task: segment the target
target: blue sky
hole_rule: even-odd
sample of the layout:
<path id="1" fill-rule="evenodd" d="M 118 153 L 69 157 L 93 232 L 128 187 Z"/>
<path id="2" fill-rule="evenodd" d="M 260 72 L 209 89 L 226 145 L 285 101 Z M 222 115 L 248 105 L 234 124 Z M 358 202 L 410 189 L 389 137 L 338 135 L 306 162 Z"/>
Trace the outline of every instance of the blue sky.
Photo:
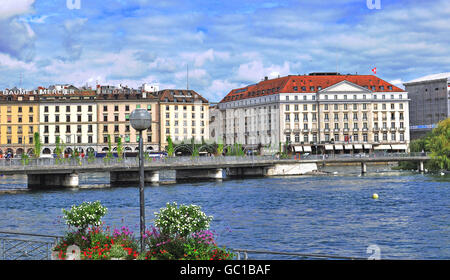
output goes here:
<path id="1" fill-rule="evenodd" d="M 433 73 L 450 72 L 450 2 L 446 0 L 438 1 L 399 0 L 395 1 L 380 0 L 381 9 L 369 9 L 365 0 L 266 1 L 262 0 L 238 1 L 199 0 L 195 1 L 115 0 L 81 0 L 81 9 L 68 9 L 65 0 L 0 0 L 0 89 L 18 86 L 22 77 L 22 86 L 29 89 L 59 83 L 70 83 L 78 86 L 86 84 L 94 86 L 97 80 L 102 84 L 138 86 L 145 82 L 159 84 L 161 88 L 186 88 L 186 68 L 189 64 L 189 86 L 212 101 L 218 101 L 233 88 L 255 83 L 268 76 L 299 74 L 321 71 L 337 71 L 344 73 L 371 74 L 372 67 L 377 67 L 377 76 L 398 85 L 403 82 Z"/>

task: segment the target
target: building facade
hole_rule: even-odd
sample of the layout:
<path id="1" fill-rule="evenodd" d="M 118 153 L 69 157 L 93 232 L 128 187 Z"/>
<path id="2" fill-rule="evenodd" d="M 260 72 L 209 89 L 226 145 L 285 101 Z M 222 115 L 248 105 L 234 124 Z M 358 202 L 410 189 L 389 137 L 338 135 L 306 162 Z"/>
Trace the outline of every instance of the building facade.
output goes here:
<path id="1" fill-rule="evenodd" d="M 20 155 L 23 153 L 32 153 L 34 146 L 34 133 L 39 131 L 39 107 L 37 101 L 39 97 L 31 92 L 17 91 L 13 89 L 11 93 L 0 92 L 0 154 L 2 157 L 8 154 L 13 155 L 15 154 Z"/>
<path id="2" fill-rule="evenodd" d="M 219 104 L 221 123 L 219 133 L 226 145 L 241 144 L 250 148 L 263 147 L 271 151 L 278 150 L 280 144 L 296 152 L 333 153 L 349 153 L 370 152 L 378 149 L 392 151 L 405 151 L 409 142 L 409 130 L 408 97 L 406 92 L 372 75 L 341 75 L 337 73 L 311 73 L 310 75 L 288 76 L 270 80 L 266 79 L 260 83 L 231 91 Z"/>
<path id="3" fill-rule="evenodd" d="M 89 151 L 97 151 L 97 107 L 95 101 L 96 93 L 92 90 L 84 90 L 74 89 L 65 93 L 56 93 L 41 94 L 39 101 L 39 133 L 43 149 L 42 154 L 54 154 L 58 142 L 66 147 L 64 152 L 70 154 L 76 150 L 81 153 L 86 153 Z"/>
<path id="4" fill-rule="evenodd" d="M 9 154 L 16 157 L 25 151 L 31 155 L 35 147 L 34 133 L 38 132 L 41 145 L 41 154 L 46 155 L 54 154 L 59 142 L 67 155 L 75 151 L 86 154 L 90 151 L 97 152 L 108 152 L 110 143 L 114 153 L 117 149 L 120 138 L 124 152 L 138 152 L 139 134 L 130 126 L 129 117 L 132 111 L 138 108 L 144 108 L 151 114 L 152 120 L 151 128 L 143 132 L 145 151 L 163 151 L 167 145 L 167 136 L 171 136 L 175 142 L 187 141 L 193 139 L 198 142 L 209 139 L 209 102 L 195 91 L 174 89 L 157 91 L 159 86 L 145 84 L 137 90 L 121 86 L 99 86 L 95 89 L 85 88 L 79 88 L 69 85 L 57 85 L 46 88 L 40 87 L 35 90 L 27 91 L 16 89 L 0 92 L 0 155 Z"/>
<path id="5" fill-rule="evenodd" d="M 450 73 L 440 73 L 426 76 L 404 83 L 405 89 L 408 93 L 410 100 L 410 123 L 411 139 L 416 139 L 426 135 L 429 132 L 436 126 L 438 122 L 450 117 Z"/>
<path id="6" fill-rule="evenodd" d="M 180 90 L 166 89 L 156 93 L 158 97 L 160 106 L 160 137 L 161 149 L 165 149 L 168 143 L 167 140 L 169 135 L 174 143 L 179 143 L 183 142 L 188 143 L 193 140 L 197 143 L 209 139 L 209 101 L 193 90 Z"/>
<path id="7" fill-rule="evenodd" d="M 150 93 L 144 93 L 137 91 L 126 93 L 119 91 L 112 94 L 101 94 L 97 96 L 98 128 L 98 137 L 97 142 L 99 147 L 99 151 L 108 151 L 108 136 L 115 151 L 120 138 L 125 152 L 134 152 L 138 151 L 139 139 L 139 133 L 130 126 L 129 117 L 132 111 L 139 108 L 145 109 L 151 114 L 152 120 L 151 127 L 147 130 L 143 131 L 143 137 L 146 151 L 156 151 L 160 150 L 159 135 L 159 106 L 157 97 Z"/>

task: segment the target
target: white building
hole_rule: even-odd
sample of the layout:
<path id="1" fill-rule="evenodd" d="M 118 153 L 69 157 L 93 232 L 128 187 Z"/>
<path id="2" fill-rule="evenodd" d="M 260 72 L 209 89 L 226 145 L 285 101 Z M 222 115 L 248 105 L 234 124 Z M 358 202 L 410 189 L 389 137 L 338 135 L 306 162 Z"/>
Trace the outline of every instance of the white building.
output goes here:
<path id="1" fill-rule="evenodd" d="M 54 153 L 56 146 L 56 138 L 59 137 L 61 143 L 64 143 L 69 152 L 76 149 L 87 154 L 87 149 L 97 151 L 97 107 L 94 99 L 95 91 L 79 91 L 75 94 L 71 95 L 51 94 L 40 96 L 39 113 L 39 133 L 41 138 L 44 154 Z"/>
<path id="2" fill-rule="evenodd" d="M 260 83 L 231 91 L 218 105 L 221 114 L 216 118 L 221 120 L 219 126 L 219 136 L 228 146 L 237 143 L 253 148 L 262 147 L 278 149 L 280 143 L 284 146 L 287 142 L 293 151 L 346 153 L 367 152 L 379 149 L 393 151 L 405 151 L 409 142 L 408 96 L 406 92 L 372 75 L 342 75 L 335 73 L 313 73 L 309 75 L 295 76 L 288 76 L 270 80 L 266 79 Z"/>

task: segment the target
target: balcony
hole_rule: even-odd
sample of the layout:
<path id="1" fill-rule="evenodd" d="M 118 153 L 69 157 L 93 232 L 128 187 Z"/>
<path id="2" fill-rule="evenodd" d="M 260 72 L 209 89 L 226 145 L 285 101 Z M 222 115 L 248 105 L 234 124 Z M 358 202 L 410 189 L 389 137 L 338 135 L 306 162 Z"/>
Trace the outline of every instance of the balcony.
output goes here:
<path id="1" fill-rule="evenodd" d="M 290 129 L 285 129 L 284 132 L 284 134 L 291 134 L 292 132 L 292 130 Z"/>

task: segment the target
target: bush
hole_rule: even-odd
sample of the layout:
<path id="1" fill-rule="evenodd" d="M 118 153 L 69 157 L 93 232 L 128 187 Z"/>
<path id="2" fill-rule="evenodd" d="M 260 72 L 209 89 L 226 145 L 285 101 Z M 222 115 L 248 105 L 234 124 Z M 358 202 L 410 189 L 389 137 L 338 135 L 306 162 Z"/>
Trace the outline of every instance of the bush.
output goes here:
<path id="1" fill-rule="evenodd" d="M 97 227 L 101 225 L 101 219 L 107 212 L 107 208 L 101 205 L 102 204 L 98 201 L 94 202 L 83 202 L 80 206 L 73 205 L 69 211 L 64 209 L 62 211 L 64 215 L 63 217 L 66 221 L 67 225 L 75 227 L 81 231 L 85 231 L 89 226 L 95 226 Z"/>
<path id="2" fill-rule="evenodd" d="M 155 212 L 156 219 L 155 220 L 155 224 L 160 230 L 162 235 L 170 237 L 185 237 L 192 233 L 208 229 L 213 216 L 207 216 L 200 210 L 200 206 L 194 205 L 181 205 L 178 207 L 176 201 L 173 204 L 167 203 L 165 208 L 161 208 L 160 212 Z"/>

